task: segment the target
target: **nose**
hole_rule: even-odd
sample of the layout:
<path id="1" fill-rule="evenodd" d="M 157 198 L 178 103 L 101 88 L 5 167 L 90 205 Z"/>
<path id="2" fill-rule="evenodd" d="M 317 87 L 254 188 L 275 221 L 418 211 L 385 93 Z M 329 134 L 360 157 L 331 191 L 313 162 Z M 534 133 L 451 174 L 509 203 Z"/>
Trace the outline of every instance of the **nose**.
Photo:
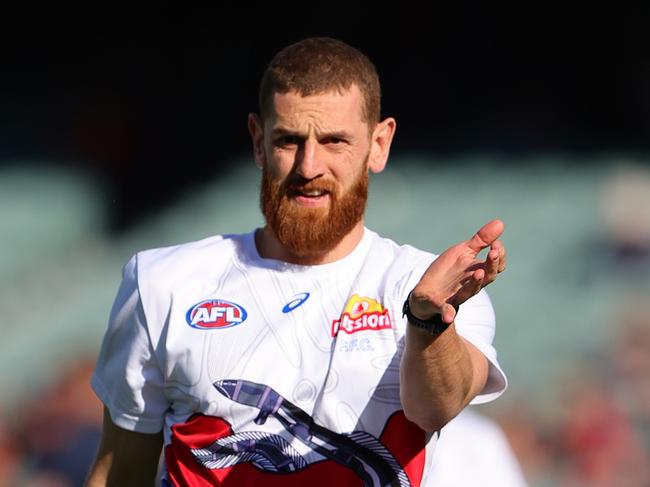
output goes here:
<path id="1" fill-rule="evenodd" d="M 295 172 L 305 179 L 310 180 L 317 178 L 323 175 L 325 170 L 322 154 L 319 150 L 319 145 L 317 141 L 309 138 L 304 141 L 304 142 L 296 154 L 295 167 Z"/>

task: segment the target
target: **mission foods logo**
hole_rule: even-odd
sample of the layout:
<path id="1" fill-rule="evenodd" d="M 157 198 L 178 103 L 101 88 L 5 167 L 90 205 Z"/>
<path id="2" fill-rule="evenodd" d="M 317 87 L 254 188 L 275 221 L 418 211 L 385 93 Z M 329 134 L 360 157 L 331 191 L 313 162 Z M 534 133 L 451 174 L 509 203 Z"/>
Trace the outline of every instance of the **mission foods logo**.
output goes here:
<path id="1" fill-rule="evenodd" d="M 350 334 L 365 330 L 376 330 L 392 328 L 392 324 L 389 311 L 382 306 L 379 302 L 372 298 L 364 297 L 354 294 L 349 299 L 340 318 L 333 321 L 331 330 L 332 336 L 337 336 L 340 331 Z"/>
<path id="2" fill-rule="evenodd" d="M 219 329 L 226 328 L 238 325 L 247 319 L 247 313 L 245 309 L 238 304 L 219 299 L 212 299 L 200 302 L 189 309 L 186 315 L 186 320 L 189 325 L 195 328 L 202 329 Z"/>

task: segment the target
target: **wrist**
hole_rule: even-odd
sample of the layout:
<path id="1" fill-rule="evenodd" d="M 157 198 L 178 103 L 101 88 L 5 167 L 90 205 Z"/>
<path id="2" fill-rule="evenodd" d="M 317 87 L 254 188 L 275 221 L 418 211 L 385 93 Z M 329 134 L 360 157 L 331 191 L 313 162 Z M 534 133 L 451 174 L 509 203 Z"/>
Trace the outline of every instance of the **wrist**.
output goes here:
<path id="1" fill-rule="evenodd" d="M 407 297 L 408 306 L 411 316 L 413 316 L 417 319 L 423 321 L 427 321 L 434 318 L 437 315 L 441 315 L 441 310 L 437 308 L 430 302 L 426 300 L 418 300 L 414 295 L 413 291 L 410 291 Z"/>
<path id="2" fill-rule="evenodd" d="M 415 327 L 423 330 L 433 335 L 438 335 L 443 332 L 449 327 L 450 323 L 444 323 L 441 312 L 435 312 L 426 316 L 413 312 L 411 299 L 412 295 L 412 292 L 410 292 L 402 308 L 403 317 L 406 316 L 409 324 Z"/>

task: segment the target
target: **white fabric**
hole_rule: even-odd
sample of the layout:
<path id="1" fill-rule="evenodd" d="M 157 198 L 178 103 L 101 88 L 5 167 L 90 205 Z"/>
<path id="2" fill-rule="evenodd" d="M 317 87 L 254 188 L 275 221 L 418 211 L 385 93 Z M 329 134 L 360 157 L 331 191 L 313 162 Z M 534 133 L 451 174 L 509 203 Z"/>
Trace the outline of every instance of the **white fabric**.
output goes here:
<path id="1" fill-rule="evenodd" d="M 351 254 L 334 263 L 316 266 L 300 266 L 259 257 L 252 234 L 218 236 L 177 246 L 140 252 L 127 263 L 91 384 L 108 409 L 115 424 L 125 429 L 146 433 L 165 432 L 165 443 L 170 443 L 170 428 L 197 413 L 226 419 L 235 431 L 278 430 L 271 420 L 262 425 L 252 423 L 260 410 L 234 402 L 218 392 L 213 384 L 221 379 L 241 380 L 268 386 L 311 416 L 317 424 L 339 433 L 361 429 L 379 438 L 389 416 L 400 410 L 399 391 L 399 360 L 406 324 L 401 315 L 401 304 L 435 256 L 408 246 L 399 246 L 367 229 L 361 242 Z M 494 315 L 488 295 L 483 291 L 461 306 L 456 322 L 458 332 L 480 349 L 490 362 L 488 384 L 474 402 L 490 401 L 502 393 L 507 384 L 492 345 L 494 334 Z M 224 300 L 246 311 L 246 320 L 226 327 L 202 329 L 192 326 L 188 314 L 197 304 L 207 300 Z M 361 312 L 368 306 L 367 317 L 355 324 L 367 327 L 353 332 L 354 320 L 341 318 L 346 304 L 351 302 Z M 216 315 L 236 320 L 238 312 L 221 303 Z M 318 454 L 297 444 L 299 451 L 317 461 Z M 199 309 L 193 319 L 209 316 L 209 310 Z M 337 319 L 341 319 L 336 340 L 331 336 Z M 289 311 L 285 306 L 292 302 L 297 306 Z M 432 450 L 434 440 L 426 448 Z"/>
<path id="2" fill-rule="evenodd" d="M 497 423 L 469 409 L 465 409 L 442 429 L 433 457 L 433 465 L 422 485 L 434 487 L 471 487 L 488 486 L 511 487 L 526 487 L 527 485 L 519 464 L 505 435 Z"/>

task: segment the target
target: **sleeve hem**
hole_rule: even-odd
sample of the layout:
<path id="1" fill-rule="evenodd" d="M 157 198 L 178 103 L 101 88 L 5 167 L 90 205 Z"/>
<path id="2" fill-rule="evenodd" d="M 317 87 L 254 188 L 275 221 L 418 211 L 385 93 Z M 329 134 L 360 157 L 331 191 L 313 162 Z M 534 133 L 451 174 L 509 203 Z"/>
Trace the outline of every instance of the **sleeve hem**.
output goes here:
<path id="1" fill-rule="evenodd" d="M 496 357 L 496 353 L 493 347 L 485 344 L 482 340 L 477 339 L 467 334 L 460 333 L 458 334 L 476 347 L 486 358 L 488 362 L 488 375 L 486 383 L 483 389 L 469 404 L 480 404 L 489 402 L 495 400 L 504 393 L 508 386 L 507 378 L 497 361 Z"/>
<path id="2" fill-rule="evenodd" d="M 129 413 L 122 410 L 112 403 L 109 393 L 99 377 L 95 373 L 91 380 L 91 386 L 96 394 L 106 407 L 110 413 L 111 419 L 115 425 L 126 430 L 140 433 L 153 434 L 161 432 L 163 429 L 164 422 L 160 420 L 138 416 Z"/>

